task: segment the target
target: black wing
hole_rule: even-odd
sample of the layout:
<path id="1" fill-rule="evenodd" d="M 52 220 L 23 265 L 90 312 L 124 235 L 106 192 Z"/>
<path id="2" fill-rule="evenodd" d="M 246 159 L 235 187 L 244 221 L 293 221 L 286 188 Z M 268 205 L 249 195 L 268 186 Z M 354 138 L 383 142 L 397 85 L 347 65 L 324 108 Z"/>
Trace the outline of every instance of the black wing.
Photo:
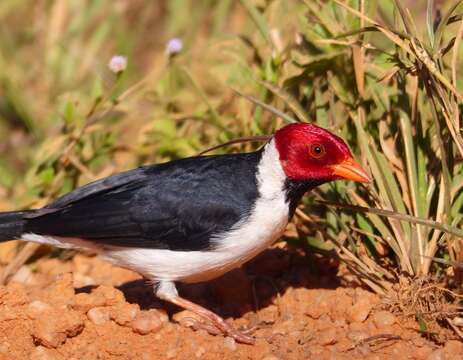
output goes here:
<path id="1" fill-rule="evenodd" d="M 249 214 L 258 195 L 256 180 L 256 171 L 261 152 L 254 153 L 199 157 L 184 159 L 163 164 L 140 168 L 106 178 L 84 186 L 64 196 L 42 209 L 38 210 L 27 217 L 25 231 L 39 234 L 81 238 L 109 245 L 180 250 L 200 250 L 210 248 L 212 235 L 219 234 L 228 230 L 241 219 Z"/>

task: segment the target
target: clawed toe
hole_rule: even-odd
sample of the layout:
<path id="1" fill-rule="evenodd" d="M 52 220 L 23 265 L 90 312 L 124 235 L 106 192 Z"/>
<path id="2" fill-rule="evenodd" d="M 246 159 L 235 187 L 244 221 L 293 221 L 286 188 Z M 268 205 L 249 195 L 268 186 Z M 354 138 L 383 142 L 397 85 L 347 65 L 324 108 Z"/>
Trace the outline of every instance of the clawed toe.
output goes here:
<path id="1" fill-rule="evenodd" d="M 212 324 L 204 323 L 195 319 L 192 319 L 192 322 L 190 327 L 196 331 L 199 330 L 205 330 L 208 334 L 216 336 L 217 335 L 222 334 L 222 331 Z"/>
<path id="2" fill-rule="evenodd" d="M 227 323 L 218 325 L 218 324 L 205 323 L 197 320 L 198 319 L 188 318 L 189 325 L 186 325 L 196 331 L 201 330 L 205 330 L 209 334 L 214 336 L 219 335 L 229 336 L 233 338 L 240 343 L 251 344 L 255 344 L 255 340 L 251 335 L 258 327 L 249 328 L 251 329 L 239 330 L 235 329 L 233 326 Z"/>
<path id="3" fill-rule="evenodd" d="M 222 318 L 216 314 L 192 302 L 177 295 L 174 296 L 163 296 L 163 299 L 168 301 L 185 309 L 187 309 L 198 315 L 209 322 L 208 324 L 200 322 L 195 319 L 191 319 L 192 327 L 198 329 L 204 329 L 210 334 L 214 335 L 223 334 L 231 337 L 235 339 L 235 341 L 246 344 L 255 344 L 255 340 L 252 336 L 248 335 L 253 332 L 255 328 L 248 329 L 244 331 L 240 331 L 236 329 Z"/>
<path id="4" fill-rule="evenodd" d="M 244 332 L 233 329 L 233 331 L 228 333 L 227 335 L 235 339 L 236 342 L 252 345 L 255 343 L 255 338 L 251 336 Z"/>

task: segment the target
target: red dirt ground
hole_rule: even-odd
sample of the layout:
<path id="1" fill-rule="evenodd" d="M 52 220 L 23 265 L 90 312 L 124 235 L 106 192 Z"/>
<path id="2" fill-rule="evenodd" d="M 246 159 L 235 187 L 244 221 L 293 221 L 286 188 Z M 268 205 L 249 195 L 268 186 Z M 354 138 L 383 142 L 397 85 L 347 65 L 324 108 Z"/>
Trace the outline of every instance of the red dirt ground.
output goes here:
<path id="1" fill-rule="evenodd" d="M 325 259 L 311 267 L 308 259 L 292 251 L 275 248 L 269 250 L 245 267 L 207 284 L 180 286 L 180 293 L 228 318 L 238 327 L 256 327 L 254 334 L 257 339 L 255 346 L 237 344 L 230 338 L 209 335 L 205 329 L 192 329 L 194 315 L 154 299 L 150 286 L 135 273 L 111 265 L 91 256 L 78 255 L 67 261 L 45 258 L 22 268 L 6 287 L 0 287 L 0 359 L 62 360 L 67 359 L 258 359 L 266 360 L 291 359 L 463 359 L 463 343 L 452 339 L 443 346 L 439 346 L 421 336 L 414 321 L 400 318 L 384 310 L 379 297 L 364 289 L 347 284 L 349 276 L 336 276 L 336 265 Z"/>

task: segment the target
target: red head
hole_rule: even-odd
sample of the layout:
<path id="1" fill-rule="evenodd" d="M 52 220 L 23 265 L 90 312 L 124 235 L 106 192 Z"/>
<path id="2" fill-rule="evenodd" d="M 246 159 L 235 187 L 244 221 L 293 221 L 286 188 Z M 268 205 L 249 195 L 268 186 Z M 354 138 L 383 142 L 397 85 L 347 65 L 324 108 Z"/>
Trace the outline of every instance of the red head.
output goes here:
<path id="1" fill-rule="evenodd" d="M 328 181 L 340 179 L 347 179 L 362 182 L 370 182 L 369 177 L 359 164 L 355 162 L 347 145 L 342 139 L 328 131 L 313 124 L 303 123 L 297 123 L 285 126 L 276 132 L 274 136 L 276 147 L 279 153 L 281 164 L 286 175 L 289 179 L 298 181 L 317 180 Z"/>

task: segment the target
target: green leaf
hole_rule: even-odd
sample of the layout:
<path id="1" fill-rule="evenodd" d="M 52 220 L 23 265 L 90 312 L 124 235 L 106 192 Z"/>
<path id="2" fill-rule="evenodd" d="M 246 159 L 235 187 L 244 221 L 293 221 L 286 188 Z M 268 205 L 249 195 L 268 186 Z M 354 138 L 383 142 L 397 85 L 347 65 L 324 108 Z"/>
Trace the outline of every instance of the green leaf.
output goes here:
<path id="1" fill-rule="evenodd" d="M 55 173 L 53 168 L 51 167 L 50 167 L 43 169 L 39 174 L 40 180 L 42 181 L 43 185 L 47 186 L 51 184 L 54 178 Z"/>

